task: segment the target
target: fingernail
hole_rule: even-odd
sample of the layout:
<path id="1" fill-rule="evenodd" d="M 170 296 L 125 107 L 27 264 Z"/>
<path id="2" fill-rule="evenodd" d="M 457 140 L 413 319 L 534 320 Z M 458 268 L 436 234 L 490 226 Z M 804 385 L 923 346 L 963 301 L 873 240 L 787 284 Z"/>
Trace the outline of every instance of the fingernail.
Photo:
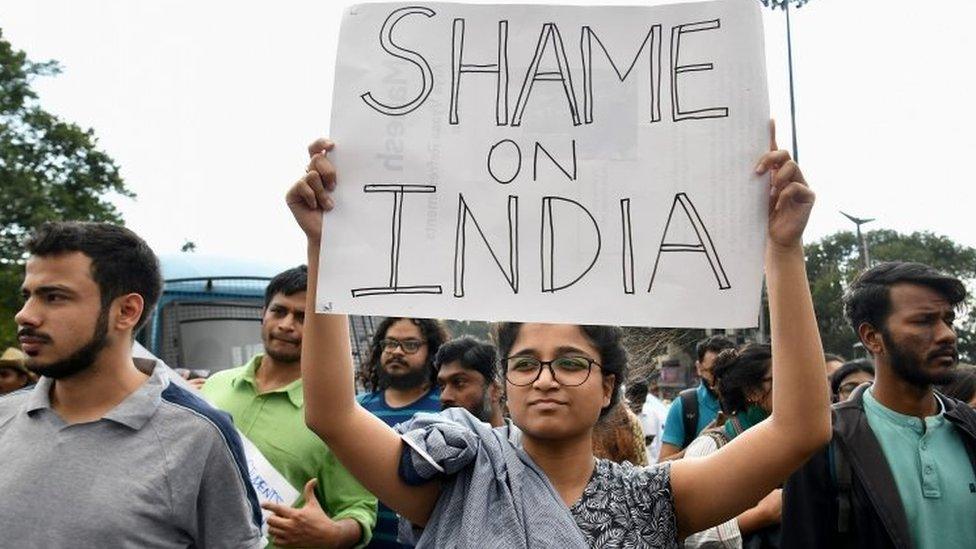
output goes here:
<path id="1" fill-rule="evenodd" d="M 764 164 L 761 162 L 756 165 L 755 170 L 756 173 L 759 174 L 763 173 L 764 169 Z"/>

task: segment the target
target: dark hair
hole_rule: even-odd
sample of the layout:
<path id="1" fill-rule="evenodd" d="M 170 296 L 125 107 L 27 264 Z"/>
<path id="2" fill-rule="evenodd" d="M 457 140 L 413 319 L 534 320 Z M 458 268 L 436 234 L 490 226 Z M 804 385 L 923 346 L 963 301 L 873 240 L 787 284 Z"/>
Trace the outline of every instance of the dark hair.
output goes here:
<path id="1" fill-rule="evenodd" d="M 498 381 L 498 356 L 494 345 L 477 339 L 471 336 L 463 336 L 442 344 L 436 353 L 434 360 L 434 367 L 438 372 L 443 364 L 458 361 L 463 368 L 477 371 L 483 376 L 488 384 Z"/>
<path id="2" fill-rule="evenodd" d="M 286 296 L 290 296 L 300 292 L 307 292 L 307 286 L 308 270 L 306 265 L 300 265 L 277 274 L 269 283 L 265 291 L 264 306 L 266 309 L 276 294 L 280 293 Z"/>
<path id="3" fill-rule="evenodd" d="M 26 249 L 33 256 L 44 257 L 79 252 L 91 259 L 91 275 L 99 289 L 103 311 L 115 298 L 132 293 L 138 294 L 143 298 L 144 308 L 133 333 L 143 326 L 159 298 L 162 288 L 162 281 L 158 259 L 146 242 L 129 229 L 108 223 L 72 221 L 44 222 L 26 241 Z"/>
<path id="4" fill-rule="evenodd" d="M 626 386 L 624 394 L 626 398 L 628 406 L 633 413 L 639 414 L 647 398 L 649 391 L 648 381 L 641 379 L 636 379 L 629 382 Z"/>
<path id="5" fill-rule="evenodd" d="M 830 382 L 831 394 L 835 397 L 837 397 L 841 385 L 846 377 L 858 372 L 863 372 L 875 376 L 875 368 L 873 363 L 867 359 L 857 359 L 845 363 L 830 376 Z"/>
<path id="6" fill-rule="evenodd" d="M 627 372 L 627 353 L 622 343 L 623 329 L 614 326 L 578 325 L 590 341 L 598 349 L 602 374 L 614 374 L 615 378 L 610 403 L 601 410 L 601 418 L 616 405 L 621 396 L 621 387 Z M 502 322 L 493 324 L 493 336 L 498 347 L 499 355 L 503 358 L 508 357 L 522 324 L 515 322 Z"/>
<path id="7" fill-rule="evenodd" d="M 848 288 L 843 298 L 845 316 L 856 334 L 859 334 L 859 327 L 866 322 L 884 333 L 887 318 L 890 313 L 890 287 L 896 284 L 903 283 L 915 284 L 925 286 L 939 293 L 954 307 L 963 302 L 967 294 L 965 287 L 961 281 L 953 277 L 946 275 L 927 265 L 912 262 L 895 261 L 881 263 L 860 273 Z"/>
<path id="8" fill-rule="evenodd" d="M 380 390 L 379 371 L 382 366 L 381 361 L 383 347 L 380 343 L 386 336 L 388 330 L 396 321 L 407 320 L 418 327 L 427 346 L 427 360 L 425 365 L 429 373 L 429 381 L 432 385 L 436 384 L 436 370 L 434 366 L 434 359 L 441 345 L 450 338 L 448 330 L 441 321 L 434 319 L 399 317 L 386 317 L 377 327 L 371 340 L 370 351 L 366 364 L 368 374 L 365 385 L 367 391 L 372 392 Z"/>
<path id="9" fill-rule="evenodd" d="M 951 373 L 951 381 L 939 388 L 942 393 L 952 398 L 968 403 L 976 396 L 976 367 L 960 365 L 956 371 Z"/>
<path id="10" fill-rule="evenodd" d="M 702 362 L 707 352 L 712 352 L 717 354 L 727 349 L 735 349 L 735 343 L 725 337 L 720 335 L 715 335 L 699 341 L 696 345 L 696 353 L 698 362 Z"/>
<path id="11" fill-rule="evenodd" d="M 830 362 L 834 361 L 843 363 L 848 361 L 843 356 L 833 353 L 825 352 L 824 355 L 825 362 Z"/>
<path id="12" fill-rule="evenodd" d="M 770 345 L 753 343 L 746 345 L 739 349 L 726 349 L 719 354 L 712 369 L 716 380 L 716 389 L 718 393 L 722 409 L 725 413 L 730 414 L 746 411 L 750 405 L 748 393 L 753 390 L 762 388 L 763 381 L 770 372 L 772 355 Z"/>

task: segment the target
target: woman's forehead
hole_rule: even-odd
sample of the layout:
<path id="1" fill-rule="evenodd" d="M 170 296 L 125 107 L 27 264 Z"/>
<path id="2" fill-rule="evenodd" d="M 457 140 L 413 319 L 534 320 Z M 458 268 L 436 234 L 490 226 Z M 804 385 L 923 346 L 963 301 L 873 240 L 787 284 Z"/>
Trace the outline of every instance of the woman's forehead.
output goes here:
<path id="1" fill-rule="evenodd" d="M 580 326 L 572 324 L 558 324 L 526 323 L 521 326 L 516 337 L 511 350 L 512 354 L 519 352 L 532 351 L 539 353 L 559 353 L 573 351 L 580 351 L 595 356 L 599 355 L 598 350 Z"/>

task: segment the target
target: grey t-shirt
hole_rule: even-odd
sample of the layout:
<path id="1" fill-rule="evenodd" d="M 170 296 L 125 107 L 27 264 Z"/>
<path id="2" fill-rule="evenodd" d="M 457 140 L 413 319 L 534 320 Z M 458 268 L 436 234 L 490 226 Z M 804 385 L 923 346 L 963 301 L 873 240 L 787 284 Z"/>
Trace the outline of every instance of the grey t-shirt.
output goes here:
<path id="1" fill-rule="evenodd" d="M 229 418 L 186 389 L 170 382 L 163 368 L 139 368 L 153 371 L 146 383 L 98 421 L 68 425 L 50 408 L 51 379 L 43 378 L 33 389 L 20 391 L 0 398 L 0 545 L 5 547 L 216 548 L 248 548 L 261 546 L 261 513 L 249 479 L 241 444 Z"/>

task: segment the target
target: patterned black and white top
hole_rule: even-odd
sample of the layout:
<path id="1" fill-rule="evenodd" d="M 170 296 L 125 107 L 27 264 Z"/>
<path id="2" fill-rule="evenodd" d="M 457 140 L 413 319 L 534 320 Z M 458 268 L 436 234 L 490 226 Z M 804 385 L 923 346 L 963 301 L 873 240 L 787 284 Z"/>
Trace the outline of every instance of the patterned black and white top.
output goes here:
<path id="1" fill-rule="evenodd" d="M 598 460 L 592 476 L 582 496 L 570 509 L 572 515 L 590 547 L 604 549 L 672 549 L 678 547 L 676 519 L 670 485 L 670 463 L 649 467 L 634 466 L 629 463 L 619 464 L 606 460 Z"/>
<path id="2" fill-rule="evenodd" d="M 436 414 L 417 413 L 411 420 L 397 426 L 404 443 L 399 465 L 399 476 L 406 484 L 417 485 L 436 480 L 441 482 L 441 494 L 423 530 L 402 519 L 399 534 L 420 549 L 434 548 L 521 549 L 553 548 L 566 549 L 678 549 L 678 544 L 673 500 L 670 485 L 670 464 L 642 467 L 599 460 L 580 500 L 568 509 L 546 475 L 522 449 L 516 431 L 508 426 L 493 429 L 461 408 L 452 408 Z"/>

